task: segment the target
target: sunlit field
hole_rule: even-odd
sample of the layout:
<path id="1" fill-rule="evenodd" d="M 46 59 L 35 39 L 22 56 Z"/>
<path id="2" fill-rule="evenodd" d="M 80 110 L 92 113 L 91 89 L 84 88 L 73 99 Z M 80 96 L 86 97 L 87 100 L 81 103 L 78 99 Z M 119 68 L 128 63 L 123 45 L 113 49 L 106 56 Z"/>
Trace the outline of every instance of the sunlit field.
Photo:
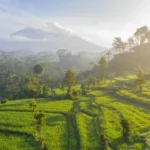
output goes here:
<path id="1" fill-rule="evenodd" d="M 47 149 L 55 149 L 64 150 L 68 149 L 79 150 L 77 149 L 85 150 L 90 149 L 95 150 L 102 149 L 104 140 L 103 142 L 100 135 L 105 134 L 106 138 L 109 143 L 109 149 L 121 150 L 124 148 L 134 150 L 142 150 L 146 147 L 149 147 L 150 127 L 150 111 L 148 107 L 150 103 L 149 96 L 148 87 L 146 87 L 142 94 L 129 90 L 122 90 L 113 92 L 107 90 L 108 83 L 103 90 L 89 90 L 88 95 L 86 96 L 81 96 L 76 99 L 70 100 L 57 100 L 49 98 L 35 98 L 34 100 L 37 102 L 39 110 L 43 110 L 46 114 L 46 122 L 43 133 L 44 135 L 44 144 Z M 36 149 L 34 150 L 41 149 L 37 140 L 35 127 L 35 121 L 33 117 L 33 113 L 29 107 L 29 102 L 34 99 L 22 99 L 20 100 L 12 100 L 0 105 L 0 132 L 1 136 L 0 140 L 1 144 L 1 148 L 5 149 L 9 149 L 10 145 L 9 144 L 11 141 L 12 149 L 24 149 L 28 150 Z M 123 129 L 121 125 L 121 119 L 126 118 L 131 126 L 130 141 L 126 142 L 123 137 Z"/>

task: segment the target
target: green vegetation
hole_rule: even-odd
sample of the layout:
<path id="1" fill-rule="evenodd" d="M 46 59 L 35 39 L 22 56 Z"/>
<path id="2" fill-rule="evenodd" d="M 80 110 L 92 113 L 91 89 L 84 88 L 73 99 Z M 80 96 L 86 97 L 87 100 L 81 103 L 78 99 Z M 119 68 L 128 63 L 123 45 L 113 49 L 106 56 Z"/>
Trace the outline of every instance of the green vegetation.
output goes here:
<path id="1" fill-rule="evenodd" d="M 75 85 L 76 81 L 75 76 L 71 69 L 69 69 L 66 73 L 64 79 L 64 83 L 67 85 L 68 89 L 67 94 L 70 95 L 72 94 L 72 86 Z"/>
<path id="2" fill-rule="evenodd" d="M 83 150 L 90 149 L 115 149 L 119 150 L 123 147 L 142 150 L 149 147 L 150 125 L 150 112 L 148 108 L 141 104 L 141 107 L 137 105 L 140 96 L 134 97 L 135 101 L 130 101 L 130 95 L 137 95 L 130 92 L 124 94 L 123 99 L 120 99 L 120 95 L 116 94 L 111 94 L 110 91 L 104 90 L 90 90 L 89 94 L 85 96 L 81 96 L 75 100 L 56 100 L 43 98 L 16 100 L 5 103 L 0 105 L 0 113 L 1 127 L 0 125 L 2 148 L 9 149 L 9 142 L 12 142 L 12 149 L 40 149 L 40 144 L 38 141 L 39 137 L 36 131 L 36 120 L 34 119 L 32 111 L 37 109 L 46 112 L 46 120 L 42 130 L 43 139 L 45 148 L 50 149 L 59 149 L 63 150 L 68 149 L 79 149 Z M 141 95 L 142 98 L 148 101 L 148 99 L 145 95 Z M 123 90 L 120 92 L 123 93 Z"/>
<path id="3" fill-rule="evenodd" d="M 124 68 L 124 56 L 130 58 L 139 56 L 139 47 L 145 46 L 144 40 L 145 41 L 149 40 L 146 33 L 150 32 L 145 26 L 135 31 L 134 38 L 136 38 L 136 42 L 131 38 L 126 42 L 122 41 L 121 38 L 115 38 L 113 45 L 115 49 L 120 52 L 111 60 L 109 60 L 111 53 L 107 53 L 108 57 L 108 61 L 105 56 L 100 58 L 99 63 L 90 70 L 86 70 L 80 73 L 75 72 L 71 69 L 69 69 L 71 64 L 64 63 L 64 68 L 59 69 L 54 67 L 54 74 L 47 71 L 47 65 L 39 63 L 38 61 L 30 67 L 27 64 L 25 74 L 14 73 L 8 69 L 10 66 L 0 70 L 0 95 L 0 149 L 5 150 L 51 150 L 105 150 L 150 150 L 150 71 L 142 67 L 135 67 L 134 63 L 130 61 L 131 65 Z M 71 63 L 72 54 L 65 50 L 59 50 L 57 53 L 60 60 L 59 64 L 65 60 Z M 130 51 L 125 52 L 130 42 Z M 6 65 L 8 63 L 1 61 Z"/>

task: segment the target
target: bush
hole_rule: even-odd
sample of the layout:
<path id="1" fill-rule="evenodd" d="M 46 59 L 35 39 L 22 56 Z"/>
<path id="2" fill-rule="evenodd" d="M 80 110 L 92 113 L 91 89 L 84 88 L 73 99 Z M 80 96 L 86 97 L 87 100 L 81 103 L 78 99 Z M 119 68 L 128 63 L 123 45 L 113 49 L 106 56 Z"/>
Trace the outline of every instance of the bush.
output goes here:
<path id="1" fill-rule="evenodd" d="M 8 101 L 8 99 L 6 98 L 2 100 L 1 103 L 2 104 L 9 102 Z"/>
<path id="2" fill-rule="evenodd" d="M 72 95 L 68 93 L 65 97 L 65 99 L 71 99 L 72 100 L 73 99 Z"/>
<path id="3" fill-rule="evenodd" d="M 127 144 L 124 143 L 120 145 L 117 147 L 117 150 L 128 150 L 128 148 Z"/>
<path id="4" fill-rule="evenodd" d="M 79 96 L 79 95 L 78 91 L 74 89 L 73 88 L 72 95 L 75 99 Z"/>

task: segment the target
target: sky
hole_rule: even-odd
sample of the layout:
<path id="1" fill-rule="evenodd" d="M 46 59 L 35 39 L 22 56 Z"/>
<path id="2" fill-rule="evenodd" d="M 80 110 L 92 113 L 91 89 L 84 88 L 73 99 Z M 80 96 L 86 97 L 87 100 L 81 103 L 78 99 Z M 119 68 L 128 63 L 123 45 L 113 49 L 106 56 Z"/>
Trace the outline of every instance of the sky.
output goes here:
<path id="1" fill-rule="evenodd" d="M 114 37 L 121 37 L 125 40 L 135 32 L 137 28 L 146 25 L 150 28 L 150 0 L 0 0 L 0 37 L 4 37 L 9 35 L 17 31 L 26 27 L 38 27 L 42 28 L 49 23 L 54 23 L 61 26 L 77 35 L 82 37 L 89 41 L 101 46 L 106 47 L 111 47 L 112 43 Z"/>

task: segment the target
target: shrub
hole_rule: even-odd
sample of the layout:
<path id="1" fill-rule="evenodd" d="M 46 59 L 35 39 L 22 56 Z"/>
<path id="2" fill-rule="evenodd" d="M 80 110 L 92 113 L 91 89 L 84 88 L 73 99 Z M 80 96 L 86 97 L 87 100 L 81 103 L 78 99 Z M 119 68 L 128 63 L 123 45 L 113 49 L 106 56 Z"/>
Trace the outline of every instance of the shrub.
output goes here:
<path id="1" fill-rule="evenodd" d="M 77 98 L 79 94 L 77 90 L 73 89 L 72 94 L 72 96 L 76 99 Z"/>
<path id="2" fill-rule="evenodd" d="M 117 147 L 117 150 L 128 150 L 128 148 L 127 144 L 124 143 L 120 145 Z"/>
<path id="3" fill-rule="evenodd" d="M 37 104 L 35 100 L 32 100 L 29 104 L 29 108 L 31 108 L 34 112 L 36 110 L 37 106 Z"/>
<path id="4" fill-rule="evenodd" d="M 2 100 L 1 103 L 2 104 L 9 102 L 8 101 L 8 99 L 6 98 Z"/>
<path id="5" fill-rule="evenodd" d="M 65 99 L 71 99 L 72 101 L 73 98 L 71 94 L 67 93 L 67 96 L 66 94 Z"/>

